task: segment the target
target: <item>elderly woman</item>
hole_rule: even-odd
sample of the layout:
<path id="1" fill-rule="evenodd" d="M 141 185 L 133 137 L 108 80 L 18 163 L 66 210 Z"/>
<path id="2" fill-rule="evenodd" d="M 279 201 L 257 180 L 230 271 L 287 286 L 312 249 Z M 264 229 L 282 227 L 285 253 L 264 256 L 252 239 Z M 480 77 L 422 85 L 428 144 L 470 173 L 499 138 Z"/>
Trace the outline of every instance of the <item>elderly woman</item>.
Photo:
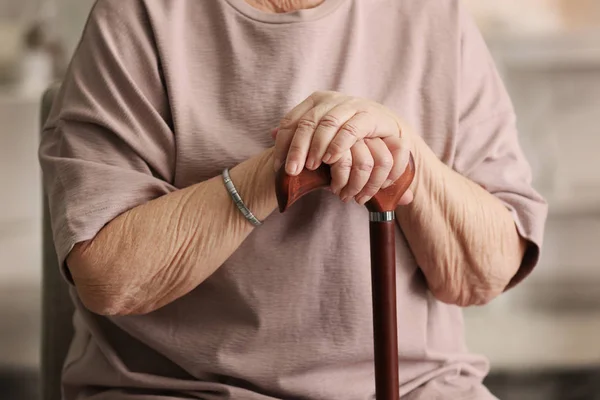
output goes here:
<path id="1" fill-rule="evenodd" d="M 281 399 L 366 400 L 374 397 L 369 246 L 366 201 L 401 176 L 410 150 L 416 161 L 416 177 L 398 209 L 397 262 L 400 394 L 408 399 L 494 399 L 481 383 L 489 368 L 485 359 L 469 353 L 464 343 L 461 307 L 485 304 L 523 279 L 537 263 L 546 213 L 545 201 L 532 189 L 529 167 L 519 147 L 513 109 L 476 26 L 456 0 L 99 0 L 95 5 L 44 132 L 40 153 L 51 210 L 57 251 L 76 304 L 76 333 L 63 373 L 64 399 Z M 310 193 L 284 214 L 276 213 L 275 172 L 283 164 L 290 176 L 329 163 L 333 178 L 329 190 Z M 240 212 L 223 182 L 227 170 L 248 214 Z"/>

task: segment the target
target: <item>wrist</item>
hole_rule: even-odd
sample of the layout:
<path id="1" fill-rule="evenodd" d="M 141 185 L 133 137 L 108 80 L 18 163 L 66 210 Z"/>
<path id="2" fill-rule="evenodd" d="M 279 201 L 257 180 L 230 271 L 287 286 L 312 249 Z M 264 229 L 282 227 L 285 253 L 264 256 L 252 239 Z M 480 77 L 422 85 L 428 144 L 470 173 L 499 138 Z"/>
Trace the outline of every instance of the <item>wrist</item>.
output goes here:
<path id="1" fill-rule="evenodd" d="M 443 179 L 443 169 L 444 165 L 436 156 L 423 140 L 421 137 L 415 135 L 410 138 L 410 145 L 415 164 L 415 176 L 409 190 L 413 192 L 416 202 L 418 197 L 422 197 L 436 189 L 431 186 Z"/>
<path id="2" fill-rule="evenodd" d="M 415 176 L 409 188 L 413 194 L 413 200 L 409 205 L 398 207 L 396 211 L 401 223 L 413 222 L 417 220 L 430 219 L 432 213 L 438 213 L 446 211 L 447 192 L 448 186 L 452 186 L 449 181 L 452 180 L 451 171 L 446 165 L 441 162 L 420 136 L 413 135 L 408 141 L 415 165 Z"/>
<path id="3" fill-rule="evenodd" d="M 426 187 L 431 179 L 431 169 L 435 169 L 439 166 L 435 165 L 440 162 L 435 155 L 421 137 L 415 134 L 409 124 L 392 112 L 390 112 L 397 124 L 400 137 L 402 141 L 402 147 L 412 154 L 415 166 L 415 176 L 409 188 L 413 193 L 415 200 L 419 191 L 427 192 Z M 408 207 L 400 207 L 404 209 Z"/>
<path id="4" fill-rule="evenodd" d="M 273 149 L 269 149 L 230 170 L 231 179 L 247 208 L 261 221 L 265 219 L 274 211 L 277 206 L 275 187 L 275 173 L 272 166 L 273 162 Z"/>

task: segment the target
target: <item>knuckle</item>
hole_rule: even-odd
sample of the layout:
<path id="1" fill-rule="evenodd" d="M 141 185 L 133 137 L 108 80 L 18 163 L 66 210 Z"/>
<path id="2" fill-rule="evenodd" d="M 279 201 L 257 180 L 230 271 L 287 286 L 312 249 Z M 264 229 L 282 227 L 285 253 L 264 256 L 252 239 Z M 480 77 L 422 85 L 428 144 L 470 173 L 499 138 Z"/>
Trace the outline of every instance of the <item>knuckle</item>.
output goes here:
<path id="1" fill-rule="evenodd" d="M 336 169 L 344 171 L 352 170 L 351 169 L 353 166 L 352 160 L 348 159 L 342 159 L 335 164 Z"/>
<path id="2" fill-rule="evenodd" d="M 344 124 L 340 130 L 340 133 L 356 138 L 354 139 L 358 139 L 361 137 L 360 134 L 359 130 L 354 124 L 347 122 L 348 123 Z"/>
<path id="3" fill-rule="evenodd" d="M 303 118 L 299 120 L 298 125 L 298 129 L 314 130 L 315 129 L 317 125 L 315 121 L 311 119 L 307 118 Z"/>
<path id="4" fill-rule="evenodd" d="M 336 117 L 333 115 L 329 115 L 329 114 L 324 116 L 321 120 L 319 125 L 324 128 L 335 128 L 339 126 L 340 124 L 340 120 Z"/>
<path id="5" fill-rule="evenodd" d="M 329 145 L 328 149 L 331 154 L 337 154 L 341 153 L 346 150 L 342 146 L 338 141 L 334 140 Z"/>
<path id="6" fill-rule="evenodd" d="M 382 156 L 382 157 L 378 159 L 378 166 L 383 169 L 390 170 L 391 170 L 394 164 L 394 161 L 392 157 L 390 156 Z"/>
<path id="7" fill-rule="evenodd" d="M 290 118 L 286 116 L 281 119 L 279 124 L 282 129 L 291 128 L 293 125 L 294 121 Z"/>
<path id="8" fill-rule="evenodd" d="M 366 160 L 362 161 L 355 162 L 354 169 L 360 172 L 366 172 L 370 173 L 373 169 L 374 168 L 374 164 L 372 160 Z"/>

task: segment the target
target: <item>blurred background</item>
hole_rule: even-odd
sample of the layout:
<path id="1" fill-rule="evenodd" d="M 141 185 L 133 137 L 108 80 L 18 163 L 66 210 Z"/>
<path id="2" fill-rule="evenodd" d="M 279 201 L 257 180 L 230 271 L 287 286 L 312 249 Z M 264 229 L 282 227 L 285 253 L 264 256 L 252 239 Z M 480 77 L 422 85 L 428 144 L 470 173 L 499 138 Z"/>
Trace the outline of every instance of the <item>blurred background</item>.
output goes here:
<path id="1" fill-rule="evenodd" d="M 546 243 L 540 266 L 526 282 L 487 306 L 466 310 L 467 339 L 471 350 L 486 354 L 492 362 L 492 372 L 487 382 L 492 391 L 503 400 L 600 399 L 600 0 L 464 0 L 478 21 L 514 101 L 518 113 L 522 145 L 533 167 L 535 185 L 550 201 L 550 213 L 546 231 Z M 0 360 L 0 400 L 38 399 L 41 319 L 42 195 L 37 156 L 40 95 L 51 82 L 60 78 L 77 43 L 93 0 L 0 0 Z"/>

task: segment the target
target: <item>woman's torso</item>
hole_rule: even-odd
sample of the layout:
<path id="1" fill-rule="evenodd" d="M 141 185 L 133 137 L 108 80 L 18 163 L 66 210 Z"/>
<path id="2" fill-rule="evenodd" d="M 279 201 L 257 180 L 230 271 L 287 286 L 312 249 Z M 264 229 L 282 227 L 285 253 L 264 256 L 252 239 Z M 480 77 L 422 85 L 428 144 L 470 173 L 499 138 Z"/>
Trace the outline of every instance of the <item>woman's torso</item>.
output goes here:
<path id="1" fill-rule="evenodd" d="M 65 371 L 65 382 L 75 394 L 81 386 L 118 386 L 185 391 L 203 399 L 235 398 L 254 399 L 290 398 L 364 400 L 374 395 L 368 218 L 365 208 L 343 203 L 325 191 L 307 195 L 285 214 L 273 213 L 212 277 L 185 297 L 149 315 L 106 319 L 89 314 L 79 305 L 77 318 L 78 332 Z M 458 114 L 455 106 L 460 35 L 455 1 L 329 0 L 324 7 L 275 19 L 250 12 L 237 1 L 150 0 L 140 3 L 149 21 L 163 74 L 165 94 L 170 104 L 175 145 L 166 151 L 175 153 L 174 186 L 182 188 L 207 179 L 273 145 L 270 132 L 283 115 L 315 90 L 333 90 L 378 101 L 398 113 L 421 135 L 443 162 L 452 163 Z M 399 343 L 402 392 L 409 391 L 435 376 L 461 374 L 478 381 L 486 371 L 485 361 L 467 354 L 463 341 L 461 312 L 458 308 L 439 303 L 430 295 L 402 234 L 397 228 L 397 259 Z"/>

